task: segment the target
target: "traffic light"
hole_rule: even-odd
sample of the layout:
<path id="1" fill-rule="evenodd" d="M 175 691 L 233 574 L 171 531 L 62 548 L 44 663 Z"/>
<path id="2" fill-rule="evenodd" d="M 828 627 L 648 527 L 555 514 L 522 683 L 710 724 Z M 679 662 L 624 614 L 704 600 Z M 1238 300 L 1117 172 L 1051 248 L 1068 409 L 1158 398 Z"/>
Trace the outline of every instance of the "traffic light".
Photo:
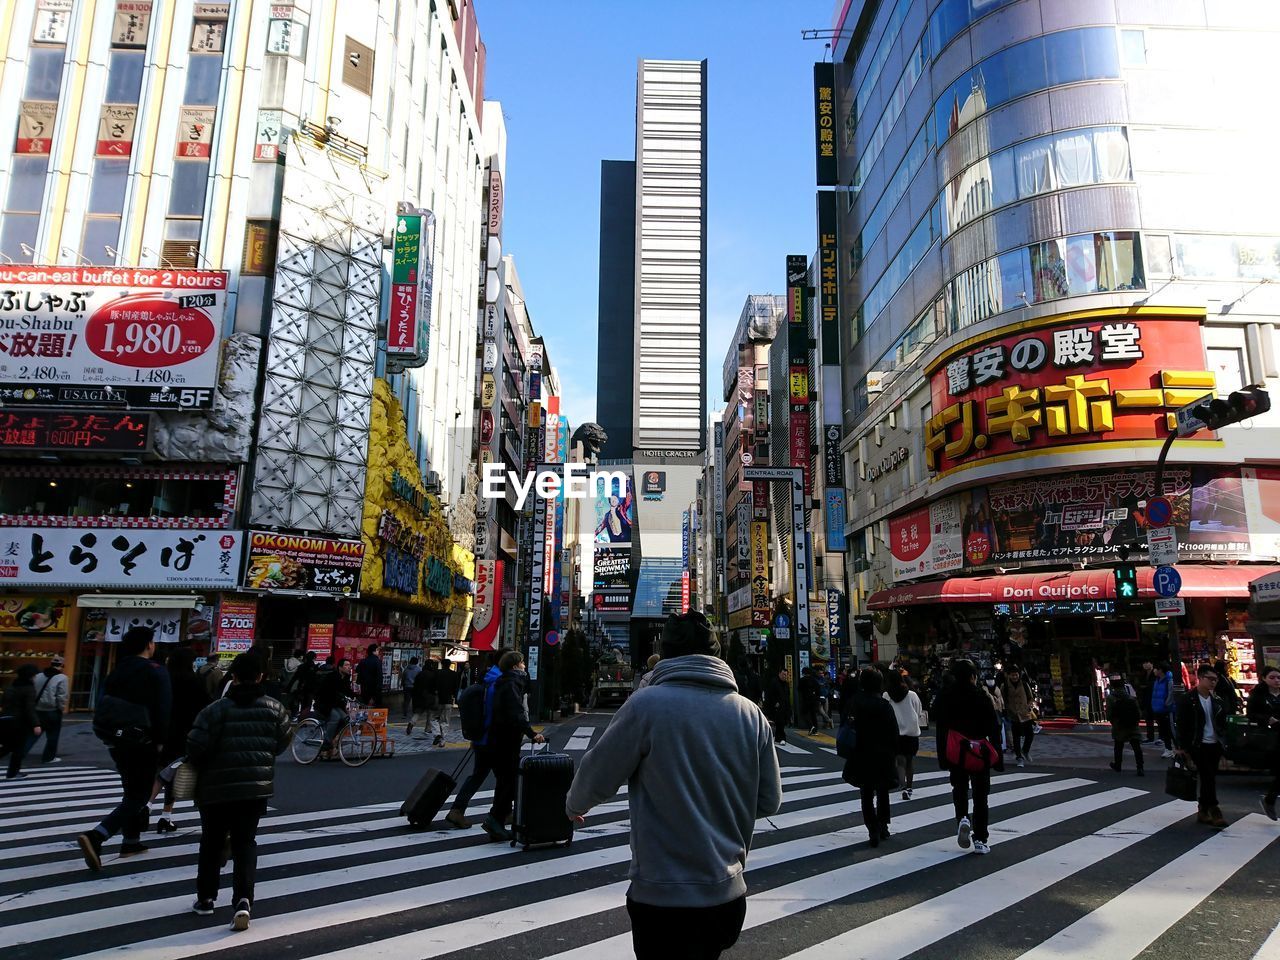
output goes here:
<path id="1" fill-rule="evenodd" d="M 1267 412 L 1271 407 L 1269 395 L 1261 386 L 1249 386 L 1233 392 L 1225 399 L 1217 398 L 1207 399 L 1195 407 L 1192 412 L 1199 419 L 1210 429 L 1216 430 L 1228 425 L 1237 423 Z"/>
<path id="2" fill-rule="evenodd" d="M 1138 600 L 1138 585 L 1136 568 L 1133 564 L 1122 563 L 1113 569 L 1117 609 L 1122 609 Z"/>

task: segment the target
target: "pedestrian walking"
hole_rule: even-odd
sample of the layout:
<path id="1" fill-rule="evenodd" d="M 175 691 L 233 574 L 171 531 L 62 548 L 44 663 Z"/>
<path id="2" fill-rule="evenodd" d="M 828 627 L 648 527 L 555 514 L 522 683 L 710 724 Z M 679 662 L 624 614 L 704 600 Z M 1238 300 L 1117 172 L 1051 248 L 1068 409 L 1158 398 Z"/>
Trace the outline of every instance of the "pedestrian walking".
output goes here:
<path id="1" fill-rule="evenodd" d="M 433 746 L 443 747 L 450 727 L 452 707 L 458 692 L 460 675 L 451 669 L 447 663 L 441 663 L 435 673 L 436 703 L 431 712 L 430 722 L 433 734 Z"/>
<path id="2" fill-rule="evenodd" d="M 474 764 L 472 772 L 460 787 L 445 820 L 464 830 L 470 825 L 465 816 L 466 806 L 491 772 L 495 775 L 496 786 L 490 810 L 481 826 L 493 842 L 511 841 L 512 835 L 506 827 L 513 809 L 521 746 L 526 736 L 536 743 L 545 743 L 543 736 L 532 729 L 524 704 L 524 697 L 527 680 L 523 656 L 517 651 L 507 649 L 485 674 L 484 735 L 474 743 Z"/>
<path id="3" fill-rule="evenodd" d="M 1152 710 L 1156 717 L 1160 738 L 1164 745 L 1162 759 L 1171 759 L 1174 755 L 1174 737 L 1173 728 L 1174 692 L 1173 674 L 1164 662 L 1155 665 L 1151 698 Z"/>
<path id="4" fill-rule="evenodd" d="M 894 713 L 897 726 L 897 735 L 895 753 L 895 763 L 899 785 L 902 789 L 902 800 L 912 799 L 915 758 L 918 752 L 920 738 L 925 719 L 921 701 L 917 693 L 909 688 L 900 671 L 890 671 L 887 689 L 884 694 Z"/>
<path id="5" fill-rule="evenodd" d="M 357 666 L 355 675 L 362 703 L 369 707 L 379 708 L 383 706 L 383 667 L 378 644 L 369 644 L 366 656 Z"/>
<path id="6" fill-rule="evenodd" d="M 158 762 L 168 731 L 172 696 L 169 675 L 153 658 L 155 653 L 154 631 L 149 627 L 135 626 L 126 631 L 120 642 L 117 665 L 105 680 L 105 690 L 94 716 L 95 733 L 108 744 L 110 754 L 121 779 L 122 797 L 120 802 L 95 828 L 78 836 L 77 841 L 88 868 L 96 873 L 101 867 L 101 854 L 104 843 L 118 833 L 122 833 L 121 858 L 145 853 L 148 848 L 141 843 L 141 834 L 145 830 Z"/>
<path id="7" fill-rule="evenodd" d="M 1248 700 L 1247 715 L 1250 722 L 1268 732 L 1267 752 L 1273 781 L 1261 800 L 1264 813 L 1273 821 L 1277 820 L 1276 804 L 1280 789 L 1280 666 L 1272 664 L 1263 666 L 1258 672 L 1260 682 L 1254 688 Z"/>
<path id="8" fill-rule="evenodd" d="M 0 742 L 0 758 L 8 755 L 7 782 L 28 776 L 20 772 L 22 763 L 31 745 L 42 731 L 36 709 L 37 693 L 33 679 L 40 673 L 34 664 L 24 664 L 17 668 L 15 679 L 4 692 L 0 705 L 0 728 L 3 732 L 3 738 Z"/>
<path id="9" fill-rule="evenodd" d="M 1223 753 L 1222 741 L 1226 734 L 1227 706 L 1215 692 L 1220 679 L 1215 669 L 1206 662 L 1197 669 L 1197 685 L 1178 698 L 1174 708 L 1174 732 L 1175 754 L 1193 766 L 1198 773 L 1199 787 L 1197 822 L 1222 829 L 1228 825 L 1219 807 L 1216 789 L 1217 772 Z"/>
<path id="10" fill-rule="evenodd" d="M 790 674 L 783 666 L 764 686 L 762 707 L 766 716 L 772 724 L 774 741 L 778 743 L 786 743 L 786 731 L 791 719 L 791 703 Z"/>
<path id="11" fill-rule="evenodd" d="M 957 826 L 957 841 L 960 847 L 984 855 L 989 853 L 989 798 L 992 769 L 1003 770 L 1003 765 L 997 745 L 999 738 L 998 721 L 991 698 L 977 687 L 977 671 L 972 661 L 959 659 L 952 662 L 950 672 L 955 682 L 944 685 L 935 700 L 933 717 L 936 723 L 939 767 L 948 771 Z"/>
<path id="12" fill-rule="evenodd" d="M 850 699 L 841 698 L 842 722 L 853 726 L 855 734 L 854 754 L 846 760 L 842 775 L 845 782 L 859 789 L 864 824 L 868 830 L 871 847 L 876 847 L 890 836 L 890 790 L 898 781 L 896 762 L 899 729 L 894 709 L 884 698 L 884 681 L 882 673 L 871 666 L 859 671 L 857 678 L 857 693 Z"/>
<path id="13" fill-rule="evenodd" d="M 814 676 L 819 688 L 819 692 L 817 705 L 818 709 L 818 723 L 820 727 L 830 729 L 834 726 L 831 716 L 830 708 L 831 690 L 830 680 L 825 669 L 814 668 Z"/>
<path id="14" fill-rule="evenodd" d="M 627 783 L 632 857 L 626 898 L 635 956 L 641 960 L 695 957 L 713 960 L 737 941 L 745 919 L 747 889 L 743 875 L 756 819 L 775 814 L 782 800 L 780 773 L 768 721 L 757 707 L 738 693 L 731 669 L 718 657 L 719 645 L 705 616 L 693 612 L 669 617 L 662 630 L 662 656 L 648 688 L 627 700 L 599 739 L 585 755 L 566 799 L 566 814 L 576 821 Z"/>
<path id="15" fill-rule="evenodd" d="M 637 690 L 647 687 L 651 680 L 651 676 L 653 671 L 661 659 L 660 655 L 655 653 L 650 656 L 646 662 L 646 668 L 636 687 Z"/>
<path id="16" fill-rule="evenodd" d="M 194 912 L 203 916 L 212 915 L 218 896 L 224 848 L 229 841 L 233 863 L 232 886 L 233 916 L 231 929 L 244 931 L 250 924 L 256 869 L 256 831 L 273 793 L 275 758 L 288 747 L 292 734 L 287 710 L 279 701 L 266 695 L 263 689 L 264 670 L 259 659 L 251 654 L 241 654 L 230 664 L 231 686 L 226 696 L 209 705 L 198 714 L 184 746 L 187 760 L 197 772 L 195 800 L 200 812 L 201 826 Z"/>
<path id="17" fill-rule="evenodd" d="M 49 665 L 34 682 L 36 687 L 36 712 L 45 741 L 41 759 L 41 763 L 58 763 L 61 759 L 57 756 L 63 717 L 68 710 L 69 694 L 68 680 L 63 672 L 64 658 L 55 654 Z M 40 738 L 36 734 L 32 741 L 31 747 Z"/>
<path id="18" fill-rule="evenodd" d="M 820 692 L 820 687 L 814 673 L 814 668 L 806 667 L 802 671 L 798 686 L 801 709 L 800 714 L 801 725 L 808 726 L 810 735 L 816 734 L 818 727 L 818 719 Z"/>
<path id="19" fill-rule="evenodd" d="M 316 652 L 310 650 L 305 652 L 299 665 L 285 685 L 286 705 L 294 717 L 298 717 L 309 710 L 314 696 L 315 686 L 319 670 L 316 661 Z"/>
<path id="20" fill-rule="evenodd" d="M 1035 737 L 1034 722 L 1034 693 L 1031 683 L 1018 664 L 1006 666 L 1003 683 L 998 686 L 1003 700 L 1004 712 L 1010 720 L 1012 742 L 1018 767 L 1023 767 L 1031 758 L 1031 748 Z M 1001 743 L 998 735 L 993 743 Z"/>
<path id="21" fill-rule="evenodd" d="M 1143 742 L 1149 744 L 1155 742 L 1157 729 L 1156 716 L 1152 708 L 1152 694 L 1156 676 L 1155 666 L 1152 660 L 1148 659 L 1143 661 L 1137 685 L 1137 698 L 1146 730 L 1146 736 Z"/>
<path id="22" fill-rule="evenodd" d="M 222 666 L 220 655 L 215 652 L 208 655 L 205 665 L 201 667 L 197 674 L 204 682 L 207 696 L 211 701 L 221 696 L 225 685 L 225 672 Z"/>
<path id="23" fill-rule="evenodd" d="M 178 648 L 173 651 L 166 662 L 172 698 L 168 730 L 160 756 L 160 765 L 162 770 L 184 756 L 188 736 L 197 716 L 210 702 L 205 685 L 194 671 L 194 653 L 188 648 Z M 163 791 L 163 809 L 154 829 L 158 833 L 169 833 L 178 830 L 173 813 L 175 800 L 172 776 L 156 779 L 150 799 L 154 800 Z"/>
<path id="24" fill-rule="evenodd" d="M 434 660 L 428 659 L 425 665 L 415 677 L 411 695 L 414 713 L 406 728 L 406 735 L 411 734 L 415 726 L 419 726 L 423 732 L 416 739 L 423 740 L 431 734 L 433 713 L 437 702 L 437 687 L 435 678 L 436 664 Z"/>
<path id="25" fill-rule="evenodd" d="M 333 759 L 332 749 L 334 740 L 347 718 L 347 701 L 354 698 L 352 683 L 352 667 L 349 659 L 341 658 L 334 669 L 322 672 L 317 681 L 314 708 L 315 713 L 325 724 L 321 759 Z"/>
<path id="26" fill-rule="evenodd" d="M 1141 709 L 1133 690 L 1121 674 L 1110 677 L 1108 694 L 1106 700 L 1107 717 L 1111 725 L 1114 755 L 1110 767 L 1118 774 L 1122 768 L 1123 752 L 1126 744 L 1130 745 L 1134 756 L 1137 776 L 1144 776 L 1144 761 L 1140 738 Z"/>
<path id="27" fill-rule="evenodd" d="M 411 732 L 414 708 L 413 697 L 413 690 L 414 682 L 423 669 L 419 662 L 419 658 L 415 656 L 410 658 L 408 666 L 401 673 L 402 697 L 402 711 L 403 719 L 408 721 L 409 727 L 406 732 Z"/>
<path id="28" fill-rule="evenodd" d="M 288 691 L 292 688 L 294 679 L 303 662 L 305 652 L 300 648 L 295 648 L 289 657 L 285 659 L 280 675 L 279 680 L 282 690 Z"/>
<path id="29" fill-rule="evenodd" d="M 1230 669 L 1225 660 L 1220 657 L 1213 663 L 1213 668 L 1218 678 L 1216 694 L 1222 701 L 1229 716 L 1236 714 L 1240 708 L 1240 696 L 1235 683 L 1230 676 Z"/>

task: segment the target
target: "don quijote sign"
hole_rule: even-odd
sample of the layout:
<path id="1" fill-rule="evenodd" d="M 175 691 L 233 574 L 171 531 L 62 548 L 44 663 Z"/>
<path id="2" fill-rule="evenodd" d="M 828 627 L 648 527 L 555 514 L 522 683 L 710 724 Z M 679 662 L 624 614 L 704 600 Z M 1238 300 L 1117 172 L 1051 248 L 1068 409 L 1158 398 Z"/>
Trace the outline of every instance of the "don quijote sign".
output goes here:
<path id="1" fill-rule="evenodd" d="M 867 465 L 865 470 L 867 481 L 873 481 L 880 477 L 897 469 L 907 461 L 910 451 L 905 447 L 900 447 L 891 452 L 877 463 Z"/>
<path id="2" fill-rule="evenodd" d="M 1064 583 L 1060 584 L 1040 583 L 1026 586 L 1009 585 L 1001 587 L 999 597 L 1004 600 L 1036 599 L 1047 600 L 1082 600 L 1099 599 L 1109 595 L 1102 586 L 1094 584 Z"/>
<path id="3" fill-rule="evenodd" d="M 166 409 L 198 409 L 212 406 L 218 373 L 222 323 L 227 298 L 228 274 L 222 271 L 170 270 L 112 267 L 0 266 L 0 403 L 45 406 L 124 406 Z"/>

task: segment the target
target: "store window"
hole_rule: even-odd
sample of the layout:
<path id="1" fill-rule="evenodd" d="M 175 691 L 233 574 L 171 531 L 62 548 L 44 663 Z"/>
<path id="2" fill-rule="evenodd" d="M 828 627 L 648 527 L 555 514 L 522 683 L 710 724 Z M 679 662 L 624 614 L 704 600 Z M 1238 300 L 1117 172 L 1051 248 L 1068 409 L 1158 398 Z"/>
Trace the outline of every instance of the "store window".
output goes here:
<path id="1" fill-rule="evenodd" d="M 212 519 L 220 521 L 213 526 L 221 527 L 229 523 L 235 499 L 234 473 L 191 474 L 180 471 L 111 469 L 102 467 L 93 478 L 67 467 L 0 466 L 0 525 L 69 525 L 66 520 L 127 517 L 149 519 L 150 525 L 165 526 L 186 523 L 193 519 Z"/>
<path id="2" fill-rule="evenodd" d="M 1237 347 L 1208 347 L 1206 351 L 1210 370 L 1215 374 L 1217 392 L 1221 394 L 1239 390 L 1247 383 L 1244 351 Z"/>

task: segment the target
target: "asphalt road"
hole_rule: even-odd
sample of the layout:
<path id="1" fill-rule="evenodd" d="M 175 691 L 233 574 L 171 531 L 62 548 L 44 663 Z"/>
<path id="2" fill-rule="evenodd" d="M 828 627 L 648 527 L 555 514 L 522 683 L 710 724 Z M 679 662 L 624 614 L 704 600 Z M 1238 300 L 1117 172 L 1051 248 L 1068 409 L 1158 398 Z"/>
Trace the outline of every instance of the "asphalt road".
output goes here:
<path id="1" fill-rule="evenodd" d="M 789 958 L 929 958 L 998 960 L 1063 958 L 1252 960 L 1280 955 L 1280 828 L 1258 812 L 1259 777 L 1227 776 L 1219 781 L 1229 828 L 1219 834 L 1194 823 L 1194 806 L 1164 796 L 1161 761 L 1149 754 L 1147 778 L 1106 770 L 1107 741 L 1095 735 L 1052 734 L 1039 740 L 1032 764 L 997 777 L 993 791 L 992 854 L 981 858 L 956 846 L 947 784 L 931 759 L 921 759 L 913 800 L 894 804 L 893 838 L 873 850 L 866 841 L 853 791 L 841 782 L 828 739 L 793 735 L 779 755 L 784 769 L 784 810 L 759 824 L 750 861 L 747 929 L 728 957 L 761 960 Z M 352 770 L 336 764 L 279 764 L 276 795 L 259 835 L 259 873 L 253 924 L 246 933 L 230 933 L 227 888 L 212 919 L 191 914 L 198 823 L 194 810 L 180 809 L 180 833 L 147 837 L 150 853 L 119 862 L 110 843 L 102 874 L 88 874 L 70 839 L 111 805 L 117 784 L 87 727 L 69 729 L 63 764 L 32 767 L 29 779 L 0 787 L 0 958 L 100 957 L 371 960 L 440 957 L 600 960 L 631 957 L 624 899 L 628 856 L 625 797 L 594 812 L 568 849 L 525 851 L 488 843 L 478 829 L 409 831 L 397 815 L 399 803 L 429 765 L 452 771 L 466 750 L 425 748 Z M 580 756 L 610 721 L 601 713 L 582 715 L 547 728 L 553 749 Z M 477 818 L 488 805 L 485 790 L 469 812 Z"/>

